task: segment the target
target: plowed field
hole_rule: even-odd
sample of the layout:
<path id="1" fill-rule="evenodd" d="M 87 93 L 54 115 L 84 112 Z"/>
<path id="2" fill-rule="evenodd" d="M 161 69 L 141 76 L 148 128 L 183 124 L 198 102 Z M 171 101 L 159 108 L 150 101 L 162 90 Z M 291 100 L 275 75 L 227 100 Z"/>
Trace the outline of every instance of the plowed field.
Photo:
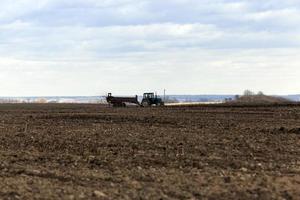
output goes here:
<path id="1" fill-rule="evenodd" d="M 98 105 L 31 105 L 0 105 L 0 199 L 300 199 L 300 106 L 295 105 L 275 106 L 206 106 L 151 108 L 110 108 Z"/>

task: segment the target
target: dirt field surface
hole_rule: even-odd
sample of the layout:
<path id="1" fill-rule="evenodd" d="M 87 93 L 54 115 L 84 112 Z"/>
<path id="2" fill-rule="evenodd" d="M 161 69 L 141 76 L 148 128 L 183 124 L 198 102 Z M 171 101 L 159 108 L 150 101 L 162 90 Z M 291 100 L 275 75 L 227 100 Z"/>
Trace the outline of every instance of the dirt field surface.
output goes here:
<path id="1" fill-rule="evenodd" d="M 194 199 L 300 199 L 300 106 L 295 105 L 277 106 L 206 106 L 151 108 L 110 108 L 98 105 L 35 105 L 0 105 L 0 199 Z"/>

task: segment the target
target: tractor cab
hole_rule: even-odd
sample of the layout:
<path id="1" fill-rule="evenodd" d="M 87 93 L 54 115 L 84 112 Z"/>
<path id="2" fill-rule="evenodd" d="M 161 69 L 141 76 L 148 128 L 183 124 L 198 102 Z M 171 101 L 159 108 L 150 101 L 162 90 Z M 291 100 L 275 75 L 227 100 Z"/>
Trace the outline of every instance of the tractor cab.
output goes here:
<path id="1" fill-rule="evenodd" d="M 154 93 L 144 93 L 143 98 L 144 99 L 154 99 L 155 97 Z"/>
<path id="2" fill-rule="evenodd" d="M 144 93 L 143 95 L 143 99 L 141 104 L 143 107 L 155 105 L 157 106 L 161 106 L 164 105 L 164 104 L 161 98 L 156 95 L 153 93 Z"/>

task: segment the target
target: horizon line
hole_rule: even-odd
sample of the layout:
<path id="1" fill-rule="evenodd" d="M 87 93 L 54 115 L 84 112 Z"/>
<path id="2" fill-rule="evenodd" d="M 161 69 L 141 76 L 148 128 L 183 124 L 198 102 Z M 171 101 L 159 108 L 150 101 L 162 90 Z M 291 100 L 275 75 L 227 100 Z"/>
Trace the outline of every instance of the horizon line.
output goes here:
<path id="1" fill-rule="evenodd" d="M 64 97 L 68 98 L 73 97 L 105 97 L 105 95 L 34 95 L 30 96 L 0 96 L 0 98 L 41 98 L 45 97 L 49 98 L 60 97 Z M 215 94 L 211 93 L 213 94 L 166 94 L 166 96 L 229 96 L 244 95 L 242 94 Z M 264 95 L 271 96 L 289 96 L 300 95 L 300 93 L 295 93 L 293 94 L 266 94 Z M 119 94 L 121 95 L 116 95 L 119 96 L 134 96 L 136 95 Z M 158 96 L 165 96 L 162 94 Z M 137 96 L 141 96 L 143 95 L 139 95 Z"/>

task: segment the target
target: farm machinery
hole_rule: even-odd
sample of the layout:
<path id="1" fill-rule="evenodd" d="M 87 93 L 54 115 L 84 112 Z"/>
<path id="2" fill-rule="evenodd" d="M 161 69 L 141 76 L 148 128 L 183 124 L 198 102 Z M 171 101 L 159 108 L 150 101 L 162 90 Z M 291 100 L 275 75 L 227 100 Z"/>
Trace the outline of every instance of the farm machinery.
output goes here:
<path id="1" fill-rule="evenodd" d="M 163 106 L 164 104 L 163 100 L 157 95 L 156 95 L 153 93 L 144 93 L 143 96 L 141 103 L 138 101 L 138 97 L 137 95 L 134 97 L 118 97 L 112 96 L 112 94 L 110 92 L 106 98 L 107 102 L 114 107 L 126 107 L 126 104 L 134 104 L 138 105 L 142 107 L 146 107 L 155 105 L 158 106 Z"/>
<path id="2" fill-rule="evenodd" d="M 144 93 L 143 98 L 141 104 L 144 107 L 155 105 L 158 106 L 163 106 L 164 104 L 164 103 L 161 98 L 156 95 L 153 94 L 155 93 Z"/>

